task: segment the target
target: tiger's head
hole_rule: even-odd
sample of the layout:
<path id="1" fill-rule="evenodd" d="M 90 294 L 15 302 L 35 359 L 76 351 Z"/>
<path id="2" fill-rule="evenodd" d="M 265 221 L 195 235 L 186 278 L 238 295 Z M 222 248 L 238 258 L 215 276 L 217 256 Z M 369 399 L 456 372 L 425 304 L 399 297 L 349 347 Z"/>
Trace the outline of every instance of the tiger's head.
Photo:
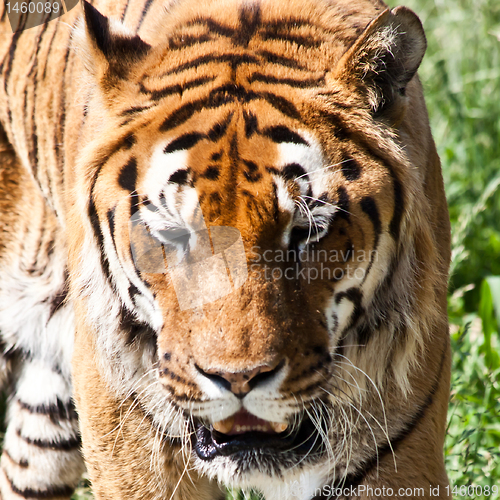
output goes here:
<path id="1" fill-rule="evenodd" d="M 76 168 L 79 190 L 73 218 L 81 231 L 73 243 L 75 290 L 86 297 L 89 321 L 95 328 L 102 369 L 111 385 L 125 397 L 136 397 L 165 437 L 179 436 L 198 470 L 229 485 L 259 488 L 272 498 L 273 478 L 290 482 L 299 478 L 306 489 L 358 474 L 407 432 L 417 408 L 425 408 L 425 394 L 434 388 L 443 359 L 446 322 L 447 217 L 439 166 L 416 73 L 427 46 L 422 27 L 414 12 L 401 7 L 389 11 L 373 1 L 327 3 L 322 0 L 207 1 L 181 0 L 165 10 L 156 24 L 137 35 L 85 3 L 85 20 L 75 34 L 88 74 L 86 145 Z"/>

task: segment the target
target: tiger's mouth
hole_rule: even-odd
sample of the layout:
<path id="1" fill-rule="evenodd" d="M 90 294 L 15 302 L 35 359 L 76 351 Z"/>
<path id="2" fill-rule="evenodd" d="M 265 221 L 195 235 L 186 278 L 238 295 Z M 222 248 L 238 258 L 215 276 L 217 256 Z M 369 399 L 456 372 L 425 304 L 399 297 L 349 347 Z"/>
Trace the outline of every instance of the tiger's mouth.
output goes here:
<path id="1" fill-rule="evenodd" d="M 219 456 L 239 458 L 237 456 L 244 456 L 246 452 L 254 452 L 258 450 L 260 455 L 292 452 L 298 456 L 305 456 L 321 445 L 321 440 L 318 435 L 317 429 L 309 419 L 304 417 L 300 424 L 292 427 L 285 423 L 270 422 L 259 418 L 242 409 L 231 417 L 207 426 L 199 422 L 195 424 L 196 430 L 194 434 L 194 448 L 199 458 L 203 460 L 211 460 Z"/>

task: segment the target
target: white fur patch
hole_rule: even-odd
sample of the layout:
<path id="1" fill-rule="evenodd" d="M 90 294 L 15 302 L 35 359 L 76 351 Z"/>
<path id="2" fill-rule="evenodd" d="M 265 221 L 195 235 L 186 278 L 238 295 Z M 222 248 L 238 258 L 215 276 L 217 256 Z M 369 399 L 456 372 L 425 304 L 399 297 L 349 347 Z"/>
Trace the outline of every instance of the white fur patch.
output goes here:
<path id="1" fill-rule="evenodd" d="M 64 278 L 65 258 L 55 251 L 42 275 L 34 276 L 27 273 L 19 267 L 12 266 L 7 269 L 2 269 L 2 282 L 0 286 L 0 328 L 4 340 L 8 348 L 19 349 L 29 353 L 33 352 L 50 366 L 57 366 L 64 374 L 66 378 L 70 379 L 74 332 L 74 314 L 71 304 L 66 304 L 53 313 L 51 318 L 51 298 L 57 295 L 64 287 Z"/>
<path id="2" fill-rule="evenodd" d="M 159 198 L 160 192 L 167 186 L 168 181 L 172 174 L 178 170 L 187 168 L 188 151 L 182 150 L 169 153 L 164 153 L 166 143 L 161 143 L 155 149 L 152 154 L 149 167 L 143 183 L 141 185 L 140 192 L 148 195 L 154 203 L 159 202 Z M 172 184 L 173 187 L 178 188 L 178 185 Z"/>
<path id="3" fill-rule="evenodd" d="M 275 175 L 275 182 L 277 189 L 278 204 L 281 210 L 292 215 L 291 219 L 284 231 L 282 238 L 282 244 L 287 248 L 290 244 L 291 231 L 295 227 L 310 228 L 310 235 L 304 243 L 308 244 L 309 240 L 318 241 L 327 233 L 329 221 L 338 208 L 333 203 L 320 199 L 323 193 L 328 192 L 327 174 L 331 174 L 327 165 L 320 145 L 311 134 L 300 130 L 301 135 L 306 138 L 309 145 L 292 143 L 282 143 L 278 145 L 278 160 L 276 165 L 277 169 L 284 169 L 287 165 L 298 164 L 304 169 L 304 174 L 293 179 L 300 189 L 300 196 L 293 199 L 284 179 Z"/>
<path id="4" fill-rule="evenodd" d="M 72 394 L 71 387 L 68 380 L 64 378 L 43 362 L 35 360 L 24 365 L 18 383 L 17 397 L 23 402 L 33 406 L 56 404 L 58 398 L 63 401 L 70 401 Z"/>
<path id="5" fill-rule="evenodd" d="M 325 161 L 323 152 L 321 146 L 311 134 L 303 130 L 299 131 L 301 136 L 305 138 L 310 145 L 290 143 L 282 143 L 278 145 L 279 159 L 276 166 L 279 167 L 288 164 L 297 163 L 301 165 L 307 173 L 311 173 L 323 168 L 325 165 Z"/>

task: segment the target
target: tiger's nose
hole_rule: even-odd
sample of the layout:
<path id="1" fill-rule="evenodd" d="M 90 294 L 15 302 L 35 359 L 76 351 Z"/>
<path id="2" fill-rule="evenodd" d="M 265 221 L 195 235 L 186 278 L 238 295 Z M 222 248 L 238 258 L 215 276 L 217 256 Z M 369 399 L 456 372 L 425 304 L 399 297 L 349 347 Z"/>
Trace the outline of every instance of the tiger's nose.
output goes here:
<path id="1" fill-rule="evenodd" d="M 284 365 L 284 360 L 281 363 L 265 364 L 252 369 L 235 372 L 225 372 L 218 370 L 204 370 L 197 366 L 196 367 L 199 372 L 217 384 L 232 392 L 240 399 L 244 397 L 253 389 L 258 385 L 272 379 L 280 370 Z"/>

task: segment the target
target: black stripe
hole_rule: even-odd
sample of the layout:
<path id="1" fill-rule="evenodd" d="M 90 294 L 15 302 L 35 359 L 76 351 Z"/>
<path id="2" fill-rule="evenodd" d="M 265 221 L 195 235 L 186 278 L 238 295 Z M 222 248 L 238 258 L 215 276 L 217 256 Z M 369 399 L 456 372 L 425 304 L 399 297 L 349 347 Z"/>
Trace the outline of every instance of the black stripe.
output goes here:
<path id="1" fill-rule="evenodd" d="M 246 204 L 248 211 L 252 213 L 252 217 L 257 217 L 261 220 L 265 220 L 265 215 L 266 215 L 263 211 L 263 207 L 262 203 L 258 201 L 255 195 L 244 189 L 239 192 L 246 196 L 247 200 Z"/>
<path id="2" fill-rule="evenodd" d="M 41 229 L 38 233 L 38 238 L 36 244 L 37 249 L 34 255 L 34 260 L 31 266 L 32 269 L 36 269 L 36 265 L 44 243 L 46 233 L 48 230 L 49 225 L 45 223 L 47 216 L 47 212 L 48 208 L 46 204 L 42 203 L 41 209 L 40 220 L 44 222 L 41 225 Z M 23 238 L 23 253 L 26 248 L 26 244 L 28 243 L 28 239 Z M 34 242 L 32 239 L 32 237 L 30 234 L 30 242 L 32 246 Z"/>
<path id="3" fill-rule="evenodd" d="M 318 207 L 323 207 L 327 204 L 330 204 L 329 197 L 328 193 L 324 192 L 318 197 L 319 198 L 314 200 L 310 200 L 307 202 L 308 206 L 312 209 Z"/>
<path id="4" fill-rule="evenodd" d="M 251 137 L 258 130 L 258 126 L 257 117 L 252 113 L 246 110 L 243 111 L 243 116 L 245 123 L 245 133 L 247 138 Z"/>
<path id="5" fill-rule="evenodd" d="M 50 61 L 51 60 L 50 55 L 53 45 L 55 38 L 56 38 L 59 26 L 59 22 L 56 22 L 56 25 L 51 37 L 47 51 L 47 52 L 44 59 L 45 63 L 42 76 L 42 80 L 46 80 L 46 72 L 48 65 L 49 67 L 48 61 Z"/>
<path id="6" fill-rule="evenodd" d="M 257 99 L 263 99 L 276 109 L 288 117 L 299 120 L 300 115 L 294 105 L 284 98 L 270 93 L 266 93 L 258 94 L 251 91 L 247 91 L 242 87 L 234 85 L 225 85 L 211 91 L 208 97 L 190 102 L 180 107 L 164 120 L 159 129 L 162 133 L 177 127 L 189 120 L 196 112 L 205 109 L 214 109 L 236 101 L 245 103 Z M 300 139 L 301 142 L 305 142 L 301 137 Z M 300 137 L 295 133 L 295 137 Z"/>
<path id="7" fill-rule="evenodd" d="M 279 214 L 280 216 L 279 205 L 278 197 L 277 186 L 273 179 L 272 185 L 273 187 L 273 199 L 272 197 L 273 205 L 273 218 L 276 223 L 280 222 L 279 221 Z"/>
<path id="8" fill-rule="evenodd" d="M 0 67 L 0 71 L 4 71 L 3 77 L 4 81 L 4 90 L 8 95 L 8 83 L 9 77 L 11 72 L 16 49 L 17 47 L 17 42 L 23 31 L 19 31 L 14 33 L 9 49 L 4 58 Z"/>
<path id="9" fill-rule="evenodd" d="M 26 12 L 20 15 L 17 26 L 14 29 L 14 26 L 11 26 L 13 32 L 17 33 L 19 32 L 23 32 L 26 28 L 26 26 L 29 20 L 29 14 L 30 13 Z M 10 17 L 9 20 L 10 22 Z"/>
<path id="10" fill-rule="evenodd" d="M 272 127 L 268 127 L 263 131 L 263 135 L 269 138 L 273 141 L 277 143 L 289 143 L 300 144 L 304 145 L 309 146 L 309 143 L 298 134 L 285 126 L 276 126 Z"/>
<path id="11" fill-rule="evenodd" d="M 142 111 L 147 110 L 151 108 L 151 106 L 137 106 L 126 109 L 119 114 L 120 117 L 127 116 L 133 115 Z"/>
<path id="12" fill-rule="evenodd" d="M 40 179 L 38 175 L 39 166 L 38 161 L 38 139 L 36 123 L 34 112 L 35 112 L 36 102 L 36 96 L 34 96 L 33 112 L 31 124 L 32 124 L 30 137 L 31 147 L 29 151 L 29 159 L 31 166 L 32 172 L 34 177 L 40 182 Z M 36 91 L 36 86 L 34 90 Z"/>
<path id="13" fill-rule="evenodd" d="M 247 47 L 250 40 L 254 36 L 261 21 L 261 15 L 260 6 L 258 3 L 244 4 L 241 7 L 239 13 L 239 18 L 240 26 L 232 38 L 233 43 L 240 46 Z"/>
<path id="14" fill-rule="evenodd" d="M 210 34 L 206 33 L 199 35 L 195 36 L 189 35 L 180 35 L 172 37 L 168 41 L 168 45 L 170 50 L 177 50 L 181 49 L 184 50 L 188 47 L 199 44 L 205 43 L 214 39 Z"/>
<path id="15" fill-rule="evenodd" d="M 307 88 L 323 86 L 325 83 L 324 77 L 318 78 L 299 79 L 291 78 L 280 78 L 260 73 L 253 73 L 248 79 L 249 83 L 257 82 L 261 82 L 270 84 L 285 85 L 298 88 Z"/>
<path id="16" fill-rule="evenodd" d="M 136 136 L 133 134 L 126 136 L 123 142 L 123 148 L 127 150 L 131 149 L 136 143 L 137 141 Z"/>
<path id="17" fill-rule="evenodd" d="M 363 137 L 359 136 L 354 140 L 361 146 L 376 160 L 388 170 L 393 180 L 394 190 L 394 213 L 389 226 L 389 231 L 394 238 L 398 240 L 402 216 L 405 208 L 403 188 L 401 181 L 397 177 L 389 160 L 387 161 L 378 151 L 374 150 L 370 144 L 366 142 Z"/>
<path id="18" fill-rule="evenodd" d="M 65 279 L 63 287 L 51 300 L 50 306 L 50 310 L 48 320 L 49 322 L 52 317 L 65 303 L 69 292 L 68 278 L 67 269 L 65 272 Z"/>
<path id="19" fill-rule="evenodd" d="M 268 172 L 273 175 L 280 176 L 281 176 L 281 170 L 275 167 L 266 166 L 265 168 L 267 172 Z"/>
<path id="20" fill-rule="evenodd" d="M 135 284 L 131 283 L 128 288 L 128 293 L 131 300 L 133 301 L 133 300 L 136 295 L 140 295 L 140 291 L 139 290 Z"/>
<path id="21" fill-rule="evenodd" d="M 405 207 L 403 192 L 403 187 L 392 168 L 389 169 L 393 180 L 394 192 L 394 213 L 389 226 L 390 232 L 394 239 L 397 241 L 399 237 L 401 222 L 402 217 Z"/>
<path id="22" fill-rule="evenodd" d="M 109 19 L 100 13 L 99 11 L 83 2 L 85 22 L 87 29 L 86 31 L 101 53 L 108 59 L 114 55 L 114 41 L 109 26 Z"/>
<path id="23" fill-rule="evenodd" d="M 24 108 L 26 118 L 31 120 L 31 133 L 30 137 L 31 141 L 31 146 L 29 149 L 29 159 L 34 177 L 37 178 L 38 164 L 38 141 L 35 118 L 36 114 L 37 94 L 37 86 L 38 82 L 36 78 L 32 81 L 33 75 L 38 69 L 38 58 L 43 36 L 47 30 L 48 24 L 47 20 L 51 14 L 50 12 L 44 16 L 44 23 L 39 32 L 36 42 L 36 49 L 33 58 L 33 62 L 26 78 L 26 84 L 24 94 Z M 29 113 L 27 109 L 28 90 L 31 82 L 33 85 L 33 106 Z M 27 123 L 25 128 L 28 129 Z"/>
<path id="24" fill-rule="evenodd" d="M 222 198 L 220 194 L 217 192 L 212 192 L 209 197 L 211 203 L 215 204 L 216 205 L 221 203 L 222 202 Z"/>
<path id="25" fill-rule="evenodd" d="M 225 84 L 210 91 L 208 104 L 207 105 L 211 107 L 218 107 L 227 103 L 237 102 L 246 103 L 259 98 L 259 94 L 247 89 L 240 85 L 230 84 Z"/>
<path id="26" fill-rule="evenodd" d="M 52 422 L 56 423 L 62 420 L 77 420 L 78 416 L 73 401 L 62 402 L 58 397 L 55 403 L 32 406 L 18 399 L 17 401 L 20 407 L 32 414 L 46 415 Z"/>
<path id="27" fill-rule="evenodd" d="M 73 493 L 75 487 L 69 486 L 52 487 L 42 490 L 35 490 L 30 488 L 22 489 L 18 488 L 14 485 L 13 480 L 9 477 L 5 471 L 4 472 L 5 476 L 9 484 L 12 491 L 16 494 L 24 498 L 29 499 L 40 499 L 65 498 L 69 498 Z"/>
<path id="28" fill-rule="evenodd" d="M 288 58 L 278 54 L 264 50 L 259 51 L 259 55 L 266 59 L 267 62 L 283 66 L 290 68 L 295 69 L 307 70 L 308 68 L 304 66 L 294 59 Z"/>
<path id="29" fill-rule="evenodd" d="M 118 180 L 120 187 L 129 191 L 130 192 L 134 192 L 136 188 L 137 176 L 137 161 L 135 157 L 131 157 L 125 166 L 121 170 Z"/>
<path id="30" fill-rule="evenodd" d="M 217 77 L 202 77 L 193 80 L 189 82 L 181 84 L 177 84 L 170 86 L 157 90 L 149 90 L 141 84 L 141 93 L 146 93 L 150 94 L 150 99 L 155 101 L 167 96 L 171 95 L 176 94 L 182 95 L 183 92 L 187 90 L 205 85 L 207 83 L 214 81 Z"/>
<path id="31" fill-rule="evenodd" d="M 137 32 L 140 29 L 147 14 L 152 4 L 153 0 L 147 0 L 147 1 L 143 10 L 141 14 L 137 28 Z"/>
<path id="32" fill-rule="evenodd" d="M 242 64 L 252 64 L 250 63 L 259 64 L 259 59 L 248 54 L 227 54 L 211 53 L 196 58 L 175 67 L 162 74 L 161 77 L 167 76 L 185 71 L 186 69 L 199 68 L 200 66 L 209 64 L 213 62 L 217 63 L 228 62 L 230 63 L 232 68 L 235 69 Z"/>
<path id="33" fill-rule="evenodd" d="M 229 27 L 218 23 L 212 19 L 208 18 L 198 17 L 186 25 L 189 26 L 202 25 L 206 27 L 209 31 L 222 36 L 226 37 L 231 38 L 235 36 L 235 30 Z"/>
<path id="34" fill-rule="evenodd" d="M 360 177 L 361 173 L 361 168 L 358 162 L 354 158 L 349 155 L 345 154 L 343 157 L 342 162 L 341 171 L 345 179 L 352 182 L 356 180 Z"/>
<path id="35" fill-rule="evenodd" d="M 120 328 L 126 339 L 126 344 L 129 346 L 140 340 L 156 345 L 157 336 L 155 331 L 147 324 L 141 322 L 136 319 L 133 313 L 124 307 L 122 307 L 120 311 Z M 140 293 L 132 283 L 129 289 L 130 296 L 134 295 L 135 290 Z"/>
<path id="36" fill-rule="evenodd" d="M 350 198 L 346 189 L 342 186 L 337 187 L 337 193 L 338 199 L 336 203 L 338 209 L 335 215 L 334 220 L 337 216 L 349 222 L 350 220 Z"/>
<path id="37" fill-rule="evenodd" d="M 167 118 L 163 122 L 160 126 L 159 131 L 161 132 L 165 132 L 177 127 L 189 120 L 193 116 L 195 112 L 199 111 L 203 107 L 202 105 L 206 100 L 197 100 L 180 107 L 176 110 Z"/>
<path id="38" fill-rule="evenodd" d="M 285 115 L 291 118 L 296 120 L 300 120 L 301 116 L 294 104 L 290 101 L 283 97 L 270 93 L 262 93 L 261 96 L 265 100 L 275 108 Z"/>
<path id="39" fill-rule="evenodd" d="M 230 142 L 229 154 L 229 158 L 231 158 L 230 169 L 228 176 L 232 183 L 227 185 L 227 189 L 226 200 L 228 212 L 234 209 L 236 203 L 237 193 L 238 192 L 237 187 L 239 181 L 238 177 L 238 172 L 241 159 L 239 149 L 238 140 L 238 136 L 235 131 L 232 135 Z"/>
<path id="40" fill-rule="evenodd" d="M 181 150 L 185 150 L 189 149 L 193 147 L 201 140 L 205 137 L 204 135 L 196 132 L 184 134 L 174 140 L 165 147 L 163 151 L 165 154 L 170 153 Z"/>
<path id="41" fill-rule="evenodd" d="M 370 261 L 365 273 L 362 283 L 363 285 L 366 280 L 373 266 L 379 242 L 381 231 L 381 223 L 379 213 L 375 202 L 372 197 L 366 197 L 361 200 L 360 204 L 362 209 L 369 217 L 374 227 L 374 240 L 372 250 L 370 253 Z"/>
<path id="42" fill-rule="evenodd" d="M 269 30 L 261 34 L 262 39 L 265 41 L 271 40 L 276 41 L 290 42 L 296 44 L 300 46 L 311 48 L 319 48 L 325 42 L 322 40 L 316 40 L 310 37 L 303 36 L 296 34 L 296 35 L 284 32 L 278 32 Z"/>
<path id="43" fill-rule="evenodd" d="M 288 164 L 284 166 L 280 172 L 280 174 L 285 180 L 292 181 L 299 177 L 303 178 L 307 183 L 308 179 L 308 176 L 306 171 L 301 165 L 296 163 L 291 163 L 293 164 Z"/>
<path id="44" fill-rule="evenodd" d="M 381 230 L 381 223 L 379 214 L 377 206 L 374 199 L 371 197 L 365 197 L 360 201 L 360 205 L 363 211 L 367 214 L 371 221 L 374 227 L 375 237 L 375 242 L 378 242 L 378 240 Z M 373 248 L 376 248 L 376 243 L 375 243 Z"/>
<path id="45" fill-rule="evenodd" d="M 375 329 L 370 328 L 368 324 L 365 322 L 357 329 L 356 333 L 357 341 L 360 347 L 365 347 L 370 339 Z"/>
<path id="46" fill-rule="evenodd" d="M 63 67 L 64 69 L 64 74 L 62 79 L 60 91 L 59 113 L 55 126 L 54 139 L 57 166 L 61 176 L 64 176 L 65 169 L 63 164 L 64 160 L 64 135 L 66 116 L 66 79 L 68 71 L 69 71 L 68 66 L 69 57 L 71 52 L 71 45 L 68 43 L 66 50 Z M 64 183 L 64 177 L 60 182 Z"/>
<path id="47" fill-rule="evenodd" d="M 344 329 L 343 331 L 346 331 L 353 327 L 364 312 L 364 308 L 362 307 L 362 303 L 363 295 L 361 289 L 354 287 L 352 287 L 345 291 L 337 293 L 334 297 L 335 301 L 337 305 L 345 298 L 352 302 L 354 306 L 348 325 Z"/>
<path id="48" fill-rule="evenodd" d="M 117 254 L 117 250 L 115 238 L 115 219 L 114 221 L 115 213 L 115 208 L 109 208 L 106 214 L 109 228 L 110 235 L 115 252 Z"/>
<path id="49" fill-rule="evenodd" d="M 393 255 L 389 264 L 387 267 L 387 270 L 383 280 L 377 287 L 373 294 L 374 298 L 378 304 L 378 310 L 383 311 L 387 310 L 391 307 L 387 302 L 386 304 L 387 299 L 391 300 L 393 293 L 391 290 L 393 283 L 395 277 L 400 265 L 400 261 L 397 255 Z"/>
<path id="50" fill-rule="evenodd" d="M 81 444 L 81 440 L 79 436 L 74 438 L 52 441 L 54 440 L 49 440 L 35 439 L 23 436 L 19 429 L 17 432 L 18 437 L 30 445 L 43 449 L 50 449 L 56 451 L 72 451 L 80 448 Z"/>
<path id="51" fill-rule="evenodd" d="M 394 202 L 395 204 L 393 217 L 392 217 L 389 228 L 392 236 L 396 239 L 399 237 L 400 226 L 402 217 L 405 207 L 404 194 L 403 185 L 396 175 L 392 166 L 390 163 L 390 158 L 388 161 L 378 152 L 372 149 L 371 145 L 367 143 L 360 136 L 359 140 L 359 144 L 365 148 L 373 158 L 386 167 L 393 180 L 394 186 Z"/>
<path id="52" fill-rule="evenodd" d="M 290 248 L 295 248 L 301 241 L 307 240 L 315 235 L 315 231 L 314 227 L 304 227 L 296 226 L 292 228 L 290 235 Z"/>
<path id="53" fill-rule="evenodd" d="M 108 282 L 111 283 L 111 275 L 109 267 L 109 263 L 104 253 L 104 247 L 103 242 L 104 240 L 100 225 L 99 217 L 97 211 L 94 201 L 93 194 L 93 186 L 92 188 L 88 208 L 88 214 L 91 225 L 95 236 L 97 240 L 98 248 L 100 257 L 101 265 L 103 272 Z"/>
<path id="54" fill-rule="evenodd" d="M 335 111 L 323 109 L 319 108 L 318 113 L 323 119 L 325 119 L 335 137 L 340 141 L 344 141 L 352 138 L 353 134 L 350 130 L 348 126 L 348 122 L 346 123 L 341 115 L 340 115 Z M 336 104 L 336 100 L 330 100 L 329 103 L 329 107 L 334 107 Z M 358 137 L 353 140 L 357 141 Z"/>
<path id="55" fill-rule="evenodd" d="M 254 193 L 252 193 L 245 189 L 242 189 L 241 192 L 241 194 L 252 200 L 256 199 Z"/>
<path id="56" fill-rule="evenodd" d="M 216 123 L 207 134 L 208 139 L 213 142 L 217 141 L 225 134 L 230 123 L 232 119 L 234 113 L 230 113 L 222 123 Z"/>
<path id="57" fill-rule="evenodd" d="M 335 312 L 332 312 L 331 317 L 332 322 L 333 320 L 333 326 L 331 330 L 331 334 L 336 334 L 339 325 L 339 321 L 338 316 Z M 345 344 L 345 337 L 340 337 L 339 342 L 336 348 L 335 347 L 335 351 L 338 355 L 342 355 L 344 354 Z M 333 281 L 338 281 L 338 280 L 335 276 L 330 280 Z"/>
<path id="58" fill-rule="evenodd" d="M 243 160 L 244 164 L 246 165 L 247 169 L 244 173 L 245 178 L 250 182 L 255 183 L 253 182 L 257 182 L 262 178 L 262 174 L 259 171 L 257 164 L 252 161 Z"/>
<path id="59" fill-rule="evenodd" d="M 168 182 L 175 183 L 180 185 L 184 185 L 187 184 L 188 180 L 188 174 L 189 174 L 188 170 L 182 169 L 175 172 L 169 177 Z"/>
<path id="60" fill-rule="evenodd" d="M 220 169 L 216 166 L 209 166 L 201 175 L 201 177 L 206 178 L 210 180 L 217 180 L 219 177 L 220 173 Z"/>
<path id="61" fill-rule="evenodd" d="M 139 209 L 139 197 L 137 193 L 135 192 L 133 192 L 130 198 L 131 202 L 130 209 L 130 216 L 132 217 Z"/>
<path id="62" fill-rule="evenodd" d="M 123 22 L 125 19 L 128 9 L 128 8 L 130 4 L 130 0 L 127 0 L 125 8 L 121 16 L 121 21 Z"/>

